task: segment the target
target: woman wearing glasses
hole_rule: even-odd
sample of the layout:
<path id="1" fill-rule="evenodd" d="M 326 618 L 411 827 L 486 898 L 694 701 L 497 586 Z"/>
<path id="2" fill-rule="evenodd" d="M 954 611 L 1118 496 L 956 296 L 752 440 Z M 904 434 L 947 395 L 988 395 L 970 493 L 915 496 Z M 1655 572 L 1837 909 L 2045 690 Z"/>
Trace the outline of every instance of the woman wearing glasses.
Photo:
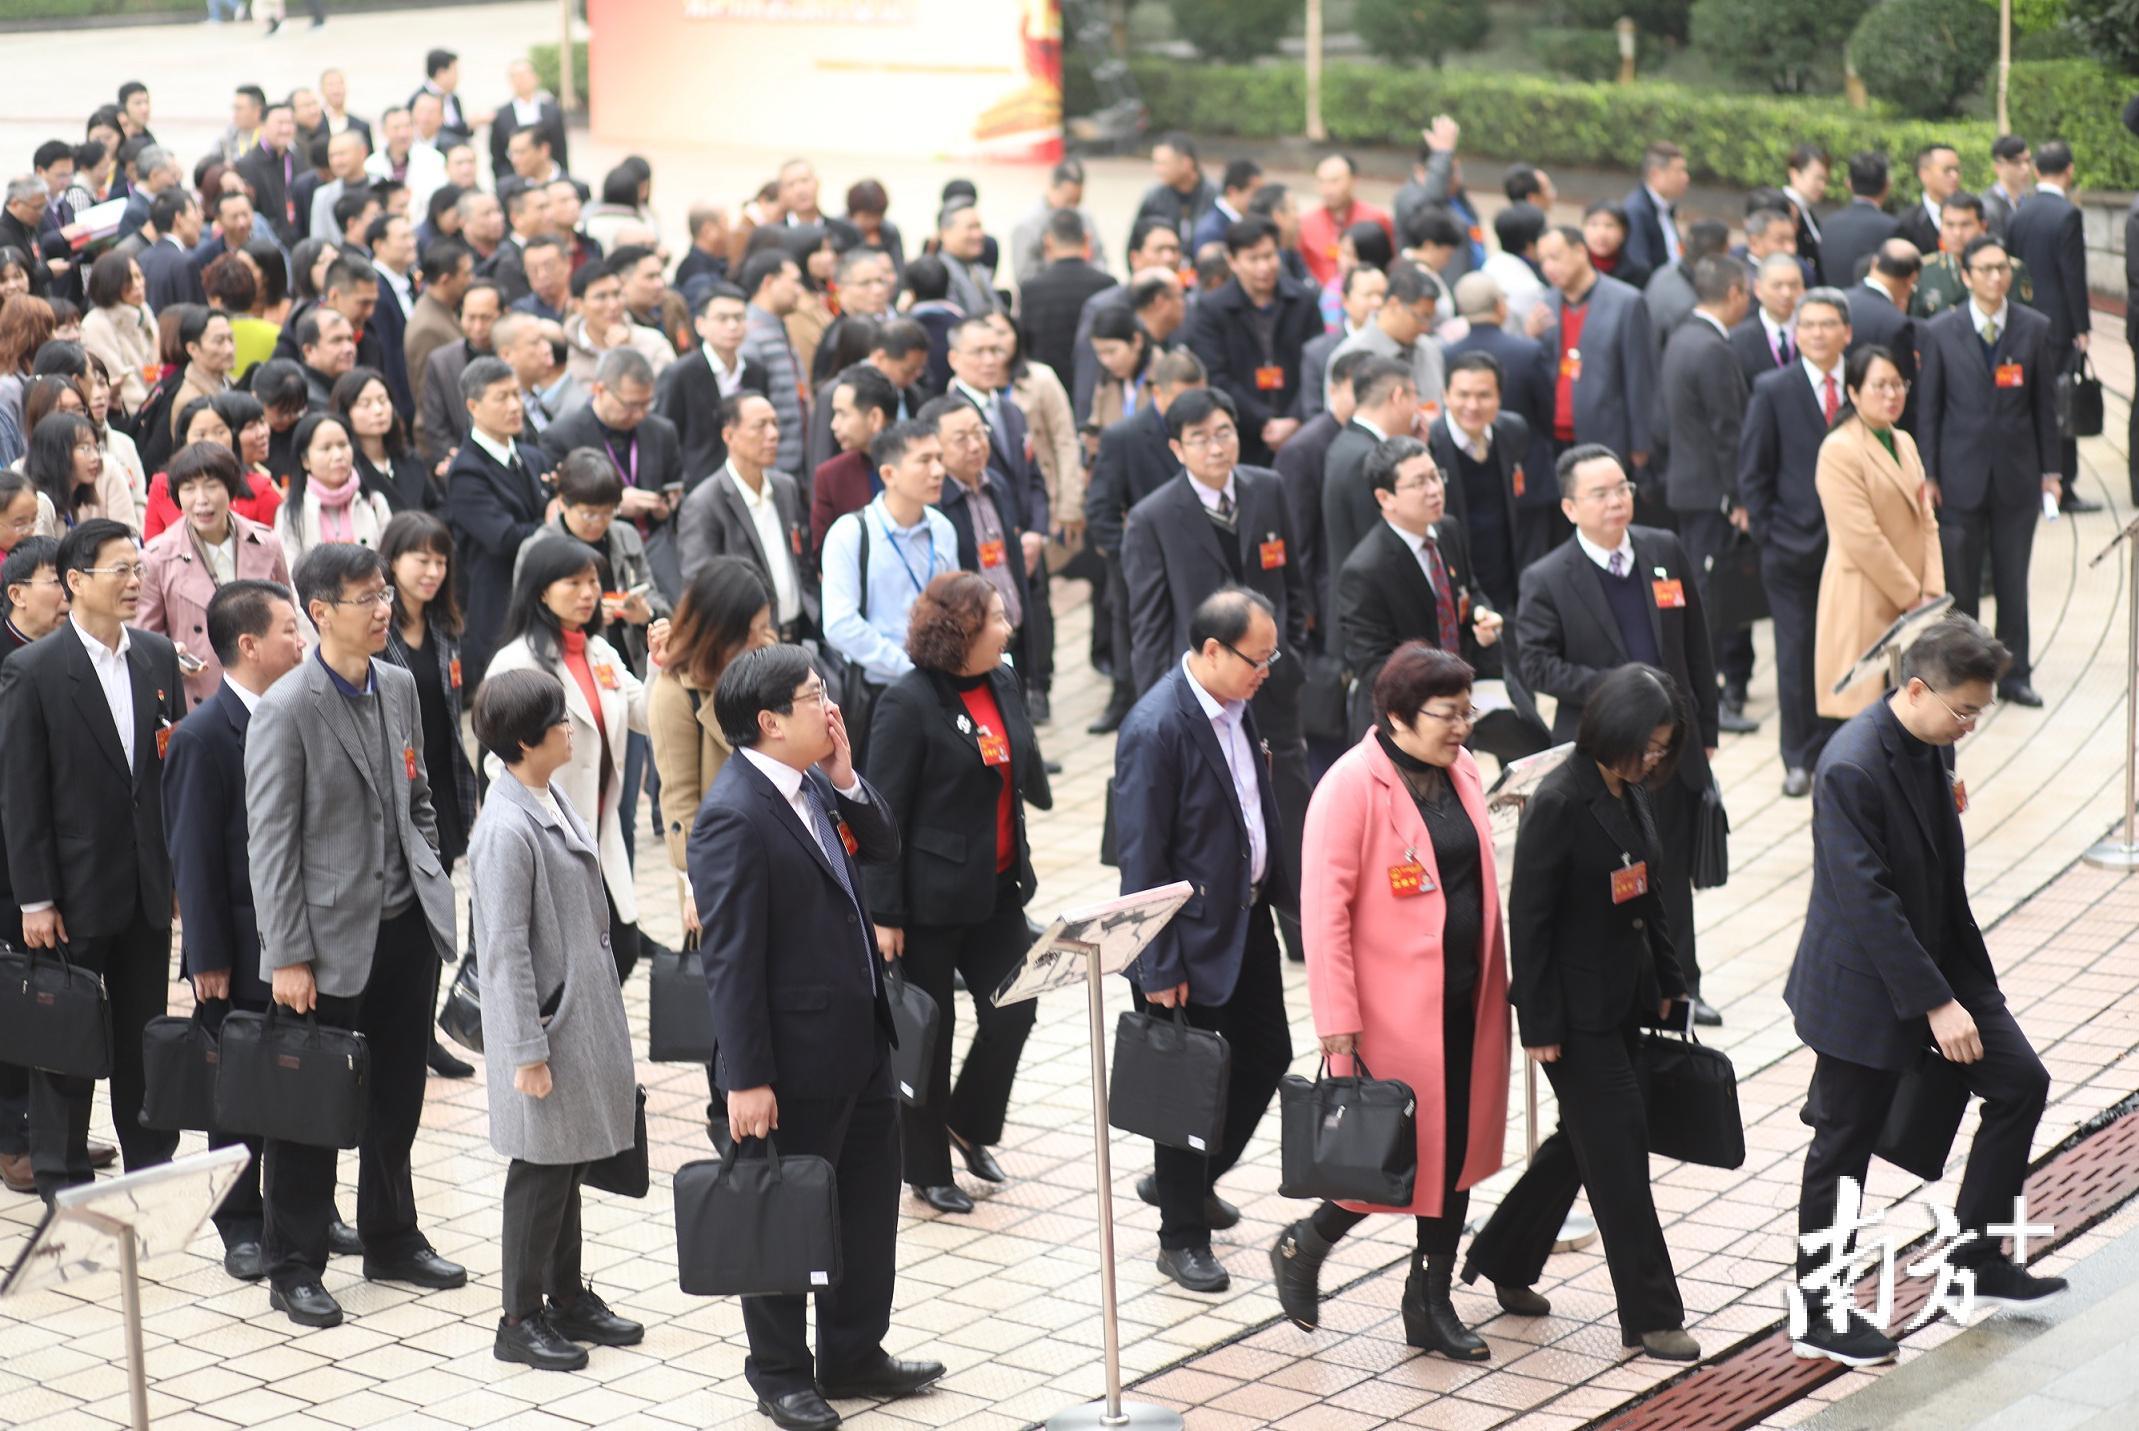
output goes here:
<path id="1" fill-rule="evenodd" d="M 1641 1024 L 1671 1017 L 1686 992 L 1655 878 L 1660 850 L 1650 788 L 1667 778 L 1690 737 L 1687 699 L 1663 671 L 1634 662 L 1599 679 L 1584 705 L 1573 752 L 1529 797 L 1517 838 L 1509 924 L 1513 999 L 1526 1055 L 1542 1066 L 1560 1102 L 1561 1123 L 1473 1241 L 1462 1273 L 1466 1282 L 1489 1277 L 1505 1310 L 1543 1317 L 1550 1304 L 1533 1290 L 1577 1191 L 1586 1189 L 1601 1232 L 1624 1345 L 1670 1361 L 1698 1358 L 1650 1191 L 1646 1110 L 1636 1072 Z"/>
<path id="2" fill-rule="evenodd" d="M 1908 394 L 1893 354 L 1872 344 L 1850 354 L 1843 375 L 1848 401 L 1819 451 L 1815 480 L 1830 540 L 1818 594 L 1815 667 L 1818 715 L 1846 720 L 1881 697 L 1884 679 L 1870 675 L 1836 694 L 1832 687 L 1900 615 L 1946 592 L 1938 524 L 1915 441 L 1897 425 Z"/>
<path id="3" fill-rule="evenodd" d="M 1404 1081 L 1416 1095 L 1417 1174 L 1412 1201 L 1400 1207 L 1328 1202 L 1281 1234 L 1270 1255 L 1280 1303 L 1297 1326 L 1310 1331 L 1319 1323 L 1317 1273 L 1335 1241 L 1373 1212 L 1414 1215 L 1417 1240 L 1401 1305 L 1406 1342 L 1460 1360 L 1485 1360 L 1487 1343 L 1464 1325 L 1449 1299 L 1458 1240 L 1468 1209 L 1468 1189 L 1501 1167 L 1508 1087 L 1507 974 L 1492 837 L 1479 769 L 1462 744 L 1474 725 L 1472 667 L 1450 653 L 1413 641 L 1392 653 L 1374 682 L 1375 727 L 1319 783 L 1307 813 L 1305 847 L 1317 855 L 1301 880 L 1301 911 L 1311 1003 L 1323 1054 L 1341 1075 L 1355 1056 L 1370 1076 Z"/>

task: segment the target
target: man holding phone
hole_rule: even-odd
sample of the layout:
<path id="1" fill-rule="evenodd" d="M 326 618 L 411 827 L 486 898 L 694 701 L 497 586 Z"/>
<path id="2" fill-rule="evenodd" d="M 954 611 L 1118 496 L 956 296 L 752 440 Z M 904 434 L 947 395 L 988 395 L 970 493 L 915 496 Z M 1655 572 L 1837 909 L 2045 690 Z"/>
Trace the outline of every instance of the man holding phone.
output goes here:
<path id="1" fill-rule="evenodd" d="M 596 366 L 589 403 L 551 424 L 540 436 L 544 450 L 559 464 L 574 450 L 592 449 L 613 469 L 623 492 L 615 512 L 631 524 L 644 550 L 664 611 L 680 597 L 681 580 L 674 519 L 684 491 L 680 438 L 674 424 L 653 411 L 655 387 L 653 368 L 643 352 L 621 346 L 605 352 Z"/>

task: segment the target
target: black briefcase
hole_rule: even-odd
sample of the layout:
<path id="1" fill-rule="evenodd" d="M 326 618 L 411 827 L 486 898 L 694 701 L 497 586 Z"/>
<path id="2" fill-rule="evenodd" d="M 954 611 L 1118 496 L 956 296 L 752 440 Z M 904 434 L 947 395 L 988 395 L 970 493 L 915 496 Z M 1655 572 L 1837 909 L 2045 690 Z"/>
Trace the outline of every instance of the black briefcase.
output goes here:
<path id="1" fill-rule="evenodd" d="M 112 1066 L 111 1018 L 100 975 L 93 971 L 74 967 L 63 949 L 43 950 L 0 945 L 0 1043 L 9 1062 L 62 1075 L 95 1079 L 108 1077 Z"/>
<path id="2" fill-rule="evenodd" d="M 1702 590 L 1707 624 L 1712 633 L 1727 633 L 1749 626 L 1771 615 L 1762 574 L 1759 547 L 1749 535 L 1735 531 L 1722 550 L 1709 556 Z"/>
<path id="3" fill-rule="evenodd" d="M 1961 1068 L 1930 1047 L 1900 1079 L 1875 1149 L 1877 1156 L 1928 1182 L 1941 1179 L 1971 1096 Z"/>
<path id="4" fill-rule="evenodd" d="M 150 1020 L 143 1029 L 144 1098 L 138 1117 L 142 1126 L 166 1131 L 207 1130 L 213 1126 L 215 1085 L 219 1062 L 219 1033 L 207 1025 L 203 1006 L 197 1005 L 190 1017 L 163 1016 Z"/>
<path id="5" fill-rule="evenodd" d="M 1181 1011 L 1154 1009 L 1150 1012 L 1124 1011 L 1117 1022 L 1108 1095 L 1110 1125 L 1118 1130 L 1151 1138 L 1154 1142 L 1199 1153 L 1215 1152 L 1222 1140 L 1230 1070 L 1230 1049 L 1220 1033 L 1190 1027 Z"/>
<path id="6" fill-rule="evenodd" d="M 1280 1083 L 1281 1123 L 1281 1196 L 1403 1207 L 1412 1201 L 1417 1173 L 1416 1099 L 1410 1086 L 1398 1080 L 1377 1080 L 1355 1054 L 1356 1076 L 1330 1077 L 1325 1056 L 1313 1081 L 1288 1073 Z"/>
<path id="7" fill-rule="evenodd" d="M 1710 780 L 1702 794 L 1695 832 L 1693 859 L 1690 874 L 1692 886 L 1697 889 L 1717 888 L 1727 883 L 1729 875 L 1728 841 L 1730 825 L 1718 782 L 1712 772 Z"/>
<path id="8" fill-rule="evenodd" d="M 772 1139 L 766 1139 L 763 1157 L 740 1158 L 740 1141 L 731 1144 L 720 1159 L 690 1162 L 676 1172 L 673 1185 L 680 1290 L 693 1295 L 801 1295 L 836 1286 L 842 1271 L 836 1181 L 833 1166 L 821 1156 L 780 1156 Z"/>
<path id="9" fill-rule="evenodd" d="M 1648 1085 L 1647 1109 L 1650 1151 L 1676 1160 L 1726 1169 L 1738 1169 L 1746 1160 L 1746 1147 L 1734 1068 L 1726 1053 L 1699 1043 L 1689 1029 L 1682 1037 L 1647 1030 L 1640 1035 Z"/>
<path id="10" fill-rule="evenodd" d="M 2090 361 L 2085 354 L 2076 354 L 2059 374 L 2055 382 L 2055 409 L 2060 437 L 2069 440 L 2100 436 L 2105 422 L 2102 385 L 2092 370 Z"/>
<path id="11" fill-rule="evenodd" d="M 238 1010 L 224 1018 L 220 1043 L 220 1061 L 215 1090 L 215 1125 L 220 1132 L 349 1150 L 358 1146 L 368 1118 L 370 1090 L 369 1050 L 365 1036 L 359 1032 L 321 1026 L 314 1015 L 296 1016 L 273 1004 L 265 1014 Z"/>
<path id="12" fill-rule="evenodd" d="M 1348 743 L 1350 734 L 1349 705 L 1351 681 L 1342 661 L 1334 656 L 1309 651 L 1300 654 L 1304 675 L 1298 699 L 1302 732 L 1308 738 Z"/>
<path id="13" fill-rule="evenodd" d="M 941 1024 L 941 1014 L 937 1003 L 926 991 L 910 983 L 895 962 L 886 973 L 885 990 L 896 1040 L 889 1057 L 892 1075 L 903 1102 L 918 1107 L 927 1103 L 929 1078 Z"/>
<path id="14" fill-rule="evenodd" d="M 684 949 L 657 954 L 651 964 L 649 997 L 649 1061 L 656 1062 L 711 1063 L 715 1056 L 715 1037 L 702 960 L 695 936 L 687 936 Z"/>
<path id="15" fill-rule="evenodd" d="M 636 1091 L 635 1137 L 633 1145 L 606 1158 L 589 1162 L 582 1182 L 587 1186 L 629 1198 L 644 1198 L 650 1189 L 650 1159 L 645 1109 L 646 1093 L 642 1084 Z"/>
<path id="16" fill-rule="evenodd" d="M 484 1051 L 480 996 L 480 980 L 474 958 L 464 956 L 437 1019 L 439 1029 L 458 1044 L 480 1056 Z"/>

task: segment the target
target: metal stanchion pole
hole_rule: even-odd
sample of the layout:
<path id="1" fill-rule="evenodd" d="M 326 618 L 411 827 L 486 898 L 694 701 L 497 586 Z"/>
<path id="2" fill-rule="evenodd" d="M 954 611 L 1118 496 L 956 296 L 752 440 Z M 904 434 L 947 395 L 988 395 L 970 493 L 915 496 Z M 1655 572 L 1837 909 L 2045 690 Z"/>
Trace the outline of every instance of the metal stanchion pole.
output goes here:
<path id="1" fill-rule="evenodd" d="M 2139 725 L 2139 540 L 2134 537 L 2139 528 L 2138 518 L 2090 561 L 2090 567 L 2100 562 L 2119 542 L 2129 545 L 2132 560 L 2128 605 L 2127 733 L 2124 751 L 2125 777 L 2121 836 L 2111 835 L 2089 848 L 2082 857 L 2090 867 L 2121 871 L 2139 870 L 2139 830 L 2135 830 L 2135 806 L 2139 806 Z"/>
<path id="2" fill-rule="evenodd" d="M 131 1226 L 123 1226 L 114 1234 L 118 1250 L 124 1326 L 128 1360 L 128 1375 L 132 1424 L 134 1431 L 147 1431 L 150 1425 L 146 1392 L 147 1386 L 141 1310 L 139 1292 L 135 1235 Z"/>
<path id="3" fill-rule="evenodd" d="M 1586 1247 L 1596 1240 L 1598 1233 L 1594 1219 L 1571 1209 L 1565 1218 L 1553 1248 L 1553 1252 L 1566 1252 Z M 1524 1061 L 1526 1096 L 1526 1135 L 1527 1157 L 1534 1162 L 1540 1140 L 1537 1127 L 1538 1119 L 1537 1064 L 1525 1054 Z"/>

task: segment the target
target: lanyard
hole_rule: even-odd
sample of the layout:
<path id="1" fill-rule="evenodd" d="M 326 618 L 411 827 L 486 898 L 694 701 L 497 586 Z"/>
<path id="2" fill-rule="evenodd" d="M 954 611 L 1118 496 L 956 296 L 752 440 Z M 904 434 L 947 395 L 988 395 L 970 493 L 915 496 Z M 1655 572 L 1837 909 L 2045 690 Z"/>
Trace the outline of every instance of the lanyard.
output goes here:
<path id="1" fill-rule="evenodd" d="M 924 577 L 915 573 L 914 569 L 880 511 L 877 518 L 886 541 L 900 561 L 918 593 L 924 591 L 927 583 Z M 932 575 L 935 552 L 932 528 L 923 527 L 927 534 L 929 555 L 924 571 Z"/>
<path id="2" fill-rule="evenodd" d="M 604 437 L 604 446 L 619 476 L 625 478 L 625 485 L 629 488 L 636 488 L 636 465 L 637 453 L 635 440 L 628 445 L 629 461 L 628 469 L 624 460 L 620 459 L 614 446 Z"/>

